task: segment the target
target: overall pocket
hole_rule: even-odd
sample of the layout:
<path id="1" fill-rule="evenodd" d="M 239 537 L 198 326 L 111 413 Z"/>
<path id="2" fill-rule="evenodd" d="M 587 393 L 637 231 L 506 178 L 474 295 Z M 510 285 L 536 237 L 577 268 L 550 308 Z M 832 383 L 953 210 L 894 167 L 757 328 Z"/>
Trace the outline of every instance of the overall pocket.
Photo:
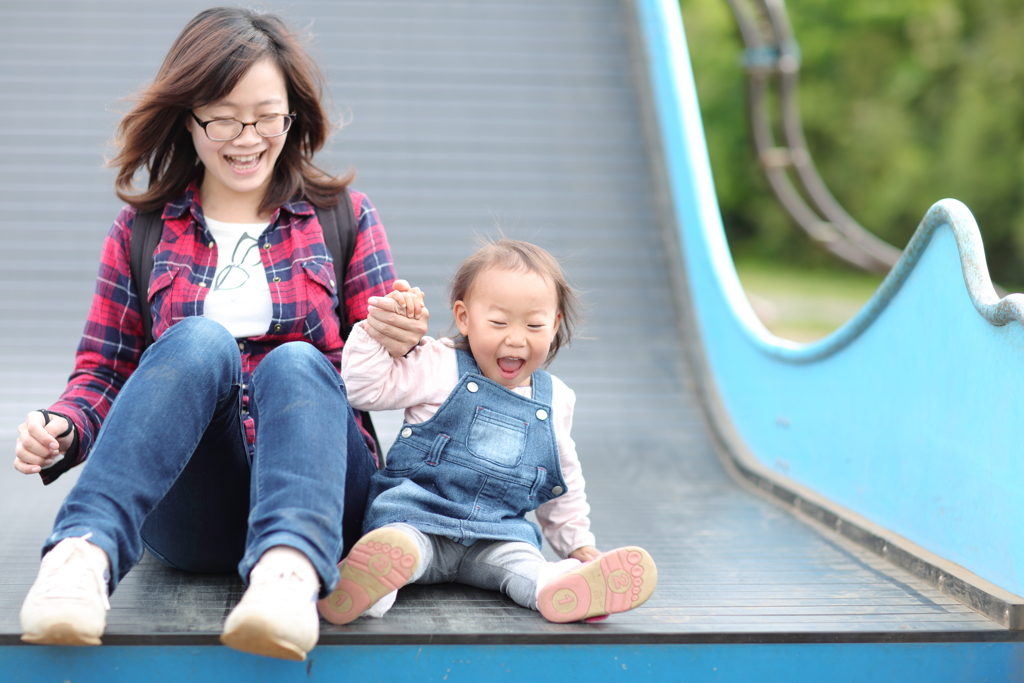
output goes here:
<path id="1" fill-rule="evenodd" d="M 527 441 L 528 423 L 518 419 L 478 406 L 474 414 L 467 439 L 467 449 L 475 456 L 490 463 L 506 468 L 516 467 L 521 463 Z"/>

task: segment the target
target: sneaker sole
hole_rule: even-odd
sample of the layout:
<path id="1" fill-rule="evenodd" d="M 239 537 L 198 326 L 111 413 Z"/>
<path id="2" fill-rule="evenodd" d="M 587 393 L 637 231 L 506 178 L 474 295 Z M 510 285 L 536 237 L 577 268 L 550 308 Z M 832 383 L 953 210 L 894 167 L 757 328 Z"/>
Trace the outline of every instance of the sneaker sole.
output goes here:
<path id="1" fill-rule="evenodd" d="M 81 633 L 72 623 L 60 622 L 51 625 L 44 632 L 37 634 L 24 633 L 20 639 L 26 643 L 44 645 L 75 646 L 96 646 L 101 645 L 100 637 Z"/>
<path id="2" fill-rule="evenodd" d="M 368 533 L 355 545 L 349 554 L 339 565 L 341 577 L 335 590 L 327 597 L 318 602 L 319 613 L 330 623 L 341 625 L 352 622 L 385 595 L 407 584 L 420 564 L 419 551 L 413 540 L 403 533 L 395 529 L 381 528 Z"/>
<path id="3" fill-rule="evenodd" d="M 648 552 L 636 546 L 628 546 L 602 554 L 596 559 L 555 578 L 542 589 L 538 597 L 538 609 L 547 620 L 556 623 L 567 623 L 627 611 L 640 606 L 652 595 L 657 584 L 657 567 Z"/>
<path id="4" fill-rule="evenodd" d="M 276 635 L 274 624 L 262 618 L 253 616 L 242 620 L 239 624 L 229 631 L 225 631 L 220 637 L 221 643 L 233 649 L 252 654 L 293 661 L 304 661 L 306 657 L 306 652 L 295 644 L 282 639 Z"/>

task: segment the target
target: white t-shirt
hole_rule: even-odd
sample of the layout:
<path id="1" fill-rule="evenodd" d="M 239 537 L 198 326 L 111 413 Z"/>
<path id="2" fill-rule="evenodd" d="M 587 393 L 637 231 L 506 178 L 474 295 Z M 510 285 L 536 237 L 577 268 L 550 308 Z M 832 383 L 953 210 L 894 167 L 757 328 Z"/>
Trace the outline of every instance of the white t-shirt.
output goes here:
<path id="1" fill-rule="evenodd" d="M 259 237 L 270 224 L 266 223 L 250 224 L 221 222 L 207 217 L 206 223 L 218 247 L 218 260 L 215 278 L 204 302 L 204 316 L 221 324 L 236 338 L 246 338 L 267 334 L 272 318 L 272 301 L 265 268 L 262 262 L 259 245 Z"/>

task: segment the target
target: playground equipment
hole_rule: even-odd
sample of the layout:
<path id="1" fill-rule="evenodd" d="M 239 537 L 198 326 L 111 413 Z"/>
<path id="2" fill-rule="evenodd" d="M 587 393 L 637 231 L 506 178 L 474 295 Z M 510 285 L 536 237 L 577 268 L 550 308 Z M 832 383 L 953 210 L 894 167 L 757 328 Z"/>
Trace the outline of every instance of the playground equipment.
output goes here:
<path id="1" fill-rule="evenodd" d="M 461 586 L 409 586 L 387 618 L 323 627 L 320 643 L 305 665 L 251 657 L 217 645 L 223 618 L 242 593 L 237 577 L 181 574 L 145 557 L 114 593 L 104 647 L 68 649 L 21 645 L 16 612 L 37 568 L 38 550 L 71 477 L 47 489 L 12 472 L 0 476 L 0 510 L 8 521 L 0 535 L 0 670 L 8 680 L 375 680 L 716 680 L 1019 680 L 1024 656 L 1020 623 L 1020 471 L 1012 441 L 1021 340 L 1019 295 L 999 303 L 990 289 L 974 223 L 956 202 L 939 203 L 873 301 L 842 329 L 814 345 L 797 345 L 774 338 L 760 325 L 742 294 L 721 229 L 678 8 L 671 0 L 566 0 L 546 3 L 294 2 L 288 18 L 312 22 L 337 105 L 350 120 L 322 165 L 360 170 L 357 183 L 379 206 L 401 275 L 425 288 L 438 332 L 447 326 L 443 285 L 455 264 L 496 221 L 511 236 L 535 240 L 561 257 L 590 307 L 581 338 L 552 368 L 579 396 L 574 432 L 585 470 L 600 545 L 643 544 L 659 563 L 659 592 L 642 608 L 595 625 L 551 625 L 497 595 Z M 8 4 L 0 8 L 0 60 L 14 110 L 32 112 L 17 132 L 0 131 L 0 231 L 9 246 L 0 255 L 8 296 L 0 305 L 12 332 L 0 345 L 3 432 L 61 391 L 89 298 L 99 242 L 117 208 L 109 174 L 94 171 L 115 115 L 102 111 L 151 76 L 175 32 L 206 2 Z"/>
<path id="2" fill-rule="evenodd" d="M 728 0 L 745 45 L 744 64 L 748 74 L 753 135 L 759 161 L 774 192 L 786 210 L 813 241 L 845 261 L 866 270 L 884 274 L 898 261 L 901 252 L 864 228 L 846 212 L 829 191 L 816 169 L 803 134 L 798 98 L 800 51 L 793 34 L 784 0 Z M 782 129 L 784 144 L 776 144 L 772 117 L 769 107 L 771 87 L 774 82 L 778 85 L 777 116 Z"/>

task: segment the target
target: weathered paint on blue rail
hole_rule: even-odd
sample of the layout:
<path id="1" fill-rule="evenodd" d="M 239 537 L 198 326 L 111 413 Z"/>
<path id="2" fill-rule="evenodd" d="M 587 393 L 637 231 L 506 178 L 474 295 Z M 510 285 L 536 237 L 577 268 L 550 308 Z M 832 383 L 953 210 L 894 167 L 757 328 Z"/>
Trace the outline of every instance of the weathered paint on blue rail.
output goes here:
<path id="1" fill-rule="evenodd" d="M 0 679 L 8 683 L 67 681 L 74 683 L 105 683 L 161 681 L 187 681 L 195 683 L 319 681 L 324 682 L 449 683 L 509 680 L 536 683 L 582 683 L 632 681 L 786 682 L 879 683 L 987 681 L 993 683 L 1020 681 L 1024 675 L 1024 643 L 948 643 L 944 644 L 759 644 L 731 645 L 553 646 L 324 646 L 316 648 L 304 664 L 246 655 L 223 647 L 110 646 L 97 648 L 51 648 L 13 646 L 0 649 Z"/>
<path id="2" fill-rule="evenodd" d="M 648 53 L 660 129 L 692 303 L 711 380 L 737 434 L 761 464 L 937 554 L 1018 595 L 1024 594 L 1024 540 L 1019 521 L 1024 518 L 1024 460 L 1021 456 L 1020 419 L 1024 409 L 1024 331 L 1020 325 L 1023 297 L 1017 294 L 1000 303 L 991 287 L 977 226 L 966 207 L 952 199 L 939 202 L 926 217 L 901 262 L 862 312 L 831 337 L 806 346 L 772 337 L 753 312 L 739 283 L 722 228 L 678 5 L 674 0 L 637 0 Z"/>

